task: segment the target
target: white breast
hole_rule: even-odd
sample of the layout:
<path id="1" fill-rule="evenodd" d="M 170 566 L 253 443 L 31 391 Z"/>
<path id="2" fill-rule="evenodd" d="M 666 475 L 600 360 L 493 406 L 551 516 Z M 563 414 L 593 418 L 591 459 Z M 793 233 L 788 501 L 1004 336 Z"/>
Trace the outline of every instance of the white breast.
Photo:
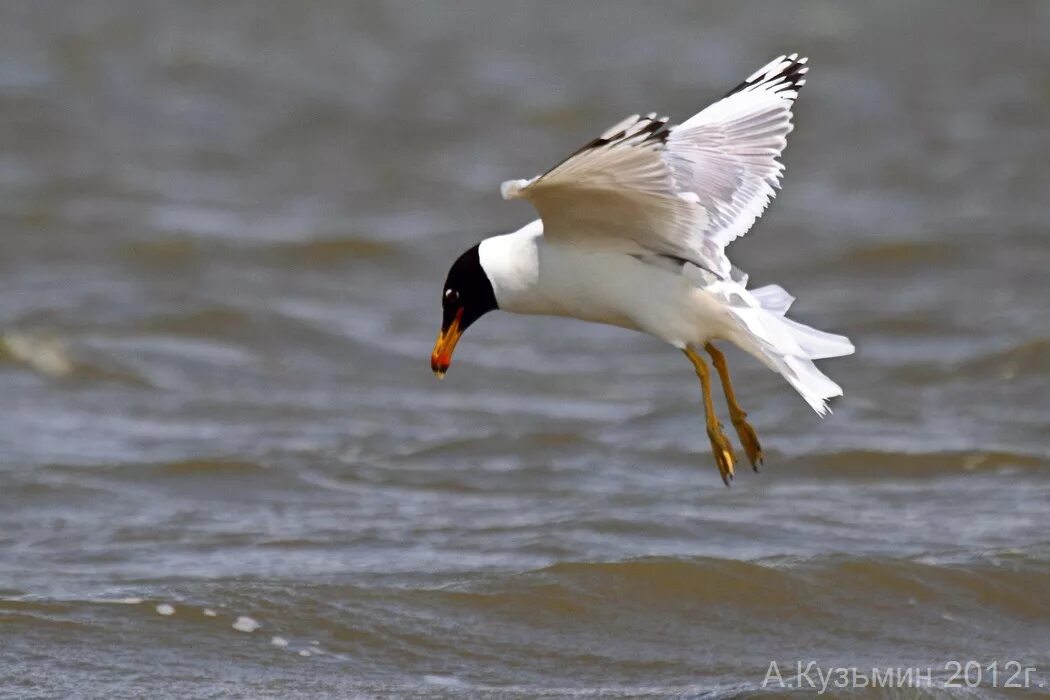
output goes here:
<path id="1" fill-rule="evenodd" d="M 492 284 L 499 309 L 517 313 L 561 316 L 618 326 L 649 333 L 677 346 L 700 343 L 719 334 L 725 315 L 724 309 L 711 297 L 679 273 L 658 267 L 621 252 L 596 250 L 546 241 L 542 234 L 542 223 L 536 220 L 519 231 L 483 240 L 479 251 L 481 263 Z"/>

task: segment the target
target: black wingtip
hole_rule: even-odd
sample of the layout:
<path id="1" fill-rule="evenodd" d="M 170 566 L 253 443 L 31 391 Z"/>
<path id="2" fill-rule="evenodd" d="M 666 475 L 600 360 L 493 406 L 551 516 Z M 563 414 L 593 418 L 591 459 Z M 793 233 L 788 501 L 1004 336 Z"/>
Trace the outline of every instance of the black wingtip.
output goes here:
<path id="1" fill-rule="evenodd" d="M 626 119 L 575 151 L 562 161 L 559 165 L 588 150 L 617 145 L 621 142 L 632 140 L 632 145 L 655 144 L 661 144 L 665 142 L 670 132 L 667 116 L 659 116 L 655 113 L 651 113 L 644 116 L 636 116 Z"/>
<path id="2" fill-rule="evenodd" d="M 797 92 L 805 83 L 805 77 L 808 72 L 808 57 L 801 57 L 796 53 L 788 55 L 783 55 L 771 61 L 727 93 L 726 97 L 748 89 L 755 89 L 761 86 L 774 92 L 789 91 Z"/>

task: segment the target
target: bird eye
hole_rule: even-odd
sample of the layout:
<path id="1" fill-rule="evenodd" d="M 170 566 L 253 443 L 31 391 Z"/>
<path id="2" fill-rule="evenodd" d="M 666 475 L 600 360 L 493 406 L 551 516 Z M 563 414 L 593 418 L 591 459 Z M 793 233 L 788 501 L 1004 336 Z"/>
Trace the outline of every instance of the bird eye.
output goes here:
<path id="1" fill-rule="evenodd" d="M 446 289 L 444 293 L 444 298 L 446 302 L 453 303 L 459 300 L 459 294 L 457 290 L 451 289 Z"/>

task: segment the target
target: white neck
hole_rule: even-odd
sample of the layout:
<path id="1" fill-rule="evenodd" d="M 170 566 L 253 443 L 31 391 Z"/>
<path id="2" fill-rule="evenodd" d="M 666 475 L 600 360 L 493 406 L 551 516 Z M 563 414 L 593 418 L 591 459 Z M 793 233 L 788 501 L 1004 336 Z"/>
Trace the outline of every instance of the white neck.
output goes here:
<path id="1" fill-rule="evenodd" d="M 542 221 L 537 220 L 512 233 L 491 237 L 481 242 L 479 249 L 480 263 L 492 286 L 498 306 L 502 310 L 519 313 L 546 313 L 545 309 L 537 307 L 537 285 L 539 274 L 539 246 L 543 231 Z"/>

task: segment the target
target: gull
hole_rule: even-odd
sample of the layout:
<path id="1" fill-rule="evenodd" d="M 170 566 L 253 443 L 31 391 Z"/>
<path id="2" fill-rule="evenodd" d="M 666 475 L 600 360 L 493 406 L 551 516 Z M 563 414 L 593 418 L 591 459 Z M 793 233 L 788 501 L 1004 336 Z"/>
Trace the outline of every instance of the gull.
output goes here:
<path id="1" fill-rule="evenodd" d="M 793 126 L 791 109 L 808 72 L 807 59 L 794 54 L 774 58 L 718 101 L 678 125 L 669 125 L 666 117 L 632 115 L 610 128 L 545 173 L 531 179 L 507 181 L 501 187 L 502 198 L 529 200 L 541 217 L 512 233 L 489 237 L 466 251 L 452 264 L 442 291 L 443 322 L 430 359 L 433 372 L 443 378 L 462 333 L 488 311 L 562 316 L 649 333 L 685 353 L 700 381 L 707 433 L 719 472 L 727 487 L 735 472 L 735 454 L 714 409 L 711 372 L 700 350 L 706 351 L 719 377 L 732 424 L 755 471 L 764 458 L 757 435 L 737 401 L 724 354 L 714 344 L 717 340 L 734 344 L 783 377 L 821 417 L 830 411 L 826 400 L 842 395 L 842 388 L 819 370 L 813 360 L 852 354 L 854 347 L 847 337 L 824 332 L 789 319 L 786 314 L 794 298 L 778 285 L 749 288 L 747 276 L 730 262 L 724 249 L 751 228 L 775 195 L 784 167 L 779 159 Z"/>

